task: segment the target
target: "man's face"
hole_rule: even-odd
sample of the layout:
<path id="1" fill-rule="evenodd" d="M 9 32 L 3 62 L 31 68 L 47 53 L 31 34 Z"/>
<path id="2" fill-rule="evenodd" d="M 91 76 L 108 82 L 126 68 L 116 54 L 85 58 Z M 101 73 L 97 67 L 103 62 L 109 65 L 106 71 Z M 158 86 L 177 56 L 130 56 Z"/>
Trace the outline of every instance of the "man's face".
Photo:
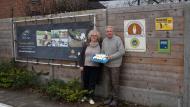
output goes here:
<path id="1" fill-rule="evenodd" d="M 106 30 L 106 34 L 108 38 L 112 38 L 113 36 L 113 29 L 111 28 L 107 28 Z"/>

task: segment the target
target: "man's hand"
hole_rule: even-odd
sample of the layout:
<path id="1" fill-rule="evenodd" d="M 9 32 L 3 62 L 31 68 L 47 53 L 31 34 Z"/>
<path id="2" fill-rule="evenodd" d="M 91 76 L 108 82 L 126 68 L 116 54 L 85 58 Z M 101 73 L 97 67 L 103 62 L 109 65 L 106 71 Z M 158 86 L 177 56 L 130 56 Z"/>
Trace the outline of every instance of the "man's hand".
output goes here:
<path id="1" fill-rule="evenodd" d="M 112 57 L 111 55 L 107 56 L 106 58 L 110 60 Z"/>

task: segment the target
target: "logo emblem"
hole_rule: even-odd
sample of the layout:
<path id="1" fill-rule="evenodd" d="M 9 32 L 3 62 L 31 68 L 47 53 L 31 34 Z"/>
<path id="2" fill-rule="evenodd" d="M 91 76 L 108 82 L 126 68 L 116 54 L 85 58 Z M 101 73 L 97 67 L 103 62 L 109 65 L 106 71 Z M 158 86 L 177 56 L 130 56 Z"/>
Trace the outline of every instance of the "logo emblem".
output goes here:
<path id="1" fill-rule="evenodd" d="M 137 48 L 138 47 L 140 43 L 139 39 L 135 38 L 132 38 L 130 42 L 130 43 L 133 48 Z"/>

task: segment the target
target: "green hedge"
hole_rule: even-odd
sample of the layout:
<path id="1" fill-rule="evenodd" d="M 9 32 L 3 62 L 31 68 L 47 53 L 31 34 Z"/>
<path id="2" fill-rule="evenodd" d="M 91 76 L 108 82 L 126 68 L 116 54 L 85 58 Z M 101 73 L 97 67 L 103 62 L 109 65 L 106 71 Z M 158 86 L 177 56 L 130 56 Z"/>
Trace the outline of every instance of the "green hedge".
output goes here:
<path id="1" fill-rule="evenodd" d="M 35 78 L 37 78 L 37 74 L 34 72 L 29 71 L 24 68 L 21 68 L 17 67 L 15 63 L 13 62 L 5 62 L 0 64 L 0 87 L 3 88 L 10 88 L 19 89 L 33 86 L 34 85 L 35 85 L 37 79 Z"/>
<path id="2" fill-rule="evenodd" d="M 80 83 L 77 79 L 76 79 L 69 81 L 65 83 L 64 81 L 58 80 L 54 80 L 50 81 L 47 85 L 43 87 L 42 91 L 52 99 L 59 100 L 63 100 L 67 102 L 76 102 L 80 100 L 84 95 L 88 93 L 88 91 L 87 90 L 83 90 Z"/>
<path id="3" fill-rule="evenodd" d="M 25 88 L 34 87 L 39 90 L 40 89 L 39 93 L 40 92 L 48 96 L 52 99 L 59 100 L 63 100 L 67 102 L 76 102 L 80 100 L 84 95 L 88 93 L 88 91 L 82 89 L 81 84 L 77 79 L 76 79 L 66 82 L 59 80 L 52 80 L 48 82 L 48 83 L 44 85 L 40 84 L 39 78 L 38 74 L 32 71 L 29 71 L 23 67 L 15 66 L 17 65 L 13 62 L 8 62 L 6 63 L 1 63 L 0 66 L 0 88 L 4 88 L 19 89 Z"/>

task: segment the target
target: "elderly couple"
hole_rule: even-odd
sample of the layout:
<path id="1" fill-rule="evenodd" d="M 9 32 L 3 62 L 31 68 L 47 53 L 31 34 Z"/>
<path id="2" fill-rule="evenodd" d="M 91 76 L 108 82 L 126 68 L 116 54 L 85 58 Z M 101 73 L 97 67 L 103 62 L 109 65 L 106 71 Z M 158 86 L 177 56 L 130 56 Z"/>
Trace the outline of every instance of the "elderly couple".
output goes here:
<path id="1" fill-rule="evenodd" d="M 104 71 L 109 78 L 109 91 L 109 95 L 108 99 L 103 102 L 104 105 L 115 106 L 117 105 L 118 96 L 119 92 L 119 74 L 120 68 L 122 61 L 122 56 L 123 56 L 125 52 L 123 44 L 121 39 L 120 38 L 120 37 L 114 35 L 113 30 L 114 30 L 112 26 L 107 26 L 106 29 L 106 36 L 103 41 L 101 46 L 103 47 L 101 49 L 99 43 L 100 39 L 100 35 L 98 31 L 94 30 L 91 30 L 88 35 L 88 41 L 86 45 L 85 45 L 82 54 L 81 52 L 82 57 L 80 63 L 80 68 L 82 72 L 83 82 L 84 89 L 89 90 L 91 93 L 85 96 L 81 101 L 83 102 L 88 99 L 89 103 L 91 104 L 95 104 L 95 102 L 93 98 L 94 96 L 94 92 L 98 75 L 98 71 L 100 71 L 100 65 L 91 61 L 91 57 L 95 54 L 99 53 L 103 53 L 107 55 L 107 57 L 109 60 L 109 62 L 104 65 Z"/>

